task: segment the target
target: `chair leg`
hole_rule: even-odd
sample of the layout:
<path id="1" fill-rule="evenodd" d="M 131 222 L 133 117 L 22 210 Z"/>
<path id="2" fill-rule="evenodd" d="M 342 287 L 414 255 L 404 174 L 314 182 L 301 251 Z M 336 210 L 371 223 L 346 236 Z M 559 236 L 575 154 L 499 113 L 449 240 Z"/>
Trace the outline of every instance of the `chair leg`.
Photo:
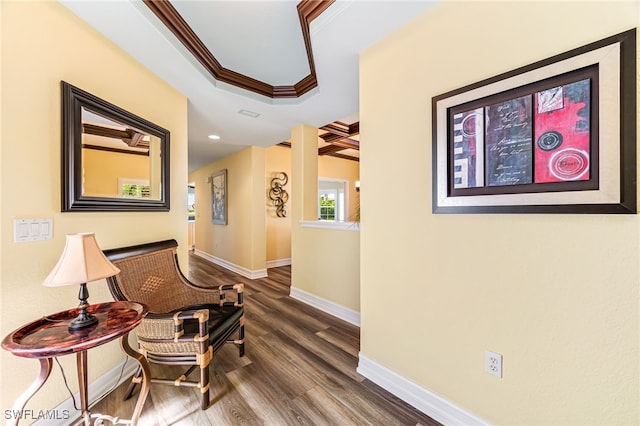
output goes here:
<path id="1" fill-rule="evenodd" d="M 239 357 L 243 357 L 245 353 L 244 338 L 245 338 L 244 323 L 245 322 L 242 322 L 238 333 L 238 339 L 240 342 L 238 345 L 239 353 Z"/>
<path id="2" fill-rule="evenodd" d="M 208 409 L 210 404 L 210 392 L 209 369 L 209 365 L 208 362 L 206 366 L 201 366 L 200 371 L 201 376 L 200 380 L 202 395 L 201 405 L 201 409 L 204 410 Z"/>
<path id="3" fill-rule="evenodd" d="M 135 390 L 136 385 L 138 384 L 142 375 L 142 370 L 139 366 L 131 381 L 123 399 L 124 400 L 128 400 L 133 394 Z"/>

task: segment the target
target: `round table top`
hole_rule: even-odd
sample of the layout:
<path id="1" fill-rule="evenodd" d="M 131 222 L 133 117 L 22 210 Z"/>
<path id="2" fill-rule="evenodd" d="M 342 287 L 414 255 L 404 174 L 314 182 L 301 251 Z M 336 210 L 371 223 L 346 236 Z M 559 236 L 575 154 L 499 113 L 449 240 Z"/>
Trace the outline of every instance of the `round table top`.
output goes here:
<path id="1" fill-rule="evenodd" d="M 98 318 L 98 324 L 79 331 L 68 331 L 69 323 L 79 314 L 77 308 L 48 315 L 21 327 L 5 337 L 2 342 L 2 348 L 18 356 L 32 358 L 48 358 L 86 350 L 108 342 L 127 333 L 137 326 L 147 314 L 148 308 L 144 305 L 139 303 L 126 301 L 116 301 L 90 305 L 86 311 Z"/>

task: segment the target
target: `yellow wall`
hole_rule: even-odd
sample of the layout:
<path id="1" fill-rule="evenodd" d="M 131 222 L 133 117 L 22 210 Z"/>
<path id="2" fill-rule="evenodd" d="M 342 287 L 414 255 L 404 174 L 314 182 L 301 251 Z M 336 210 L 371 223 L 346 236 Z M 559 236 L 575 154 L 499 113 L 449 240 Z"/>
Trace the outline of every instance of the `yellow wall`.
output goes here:
<path id="1" fill-rule="evenodd" d="M 293 199 L 291 187 L 291 149 L 277 146 L 264 149 L 255 147 L 249 148 L 191 173 L 189 177 L 189 182 L 195 182 L 196 190 L 196 249 L 233 264 L 254 271 L 264 269 L 267 262 L 285 261 L 291 258 L 291 217 L 293 206 Z M 227 226 L 211 224 L 211 205 L 210 184 L 206 183 L 206 178 L 216 172 L 227 168 L 230 199 Z M 350 217 L 354 214 L 353 210 L 359 198 L 352 187 L 358 176 L 358 163 L 329 157 L 321 157 L 317 160 L 322 176 L 343 179 L 349 181 Z M 285 187 L 290 196 L 286 206 L 287 216 L 283 218 L 276 217 L 275 209 L 267 197 L 272 178 L 283 171 L 289 175 L 289 182 Z M 258 242 L 262 234 L 260 214 L 265 222 L 265 248 L 260 248 Z M 251 181 L 261 186 L 261 192 L 252 187 L 253 196 L 247 196 Z M 251 220 L 255 222 L 256 234 L 246 233 Z M 250 243 L 256 252 L 250 254 L 246 248 Z M 247 245 L 243 246 L 239 241 L 244 241 Z M 251 210 L 255 216 L 248 215 Z M 261 256 L 266 256 L 264 263 Z"/>
<path id="2" fill-rule="evenodd" d="M 272 261 L 286 260 L 291 258 L 291 158 L 291 149 L 289 148 L 276 145 L 266 149 L 266 165 L 265 192 L 267 195 L 271 185 L 271 180 L 275 177 L 280 177 L 279 172 L 285 172 L 289 178 L 289 182 L 284 186 L 284 190 L 288 193 L 289 199 L 285 205 L 286 217 L 278 217 L 274 206 L 269 202 L 267 202 L 266 211 L 267 240 L 266 257 L 267 262 Z"/>
<path id="3" fill-rule="evenodd" d="M 360 64 L 360 125 L 362 140 L 362 209 L 361 251 L 362 355 L 492 423 L 518 425 L 640 424 L 639 323 L 640 240 L 638 215 L 435 215 L 431 213 L 432 180 L 431 97 L 635 27 L 640 23 L 639 1 L 604 2 L 450 2 L 442 3 L 362 54 Z M 502 380 L 484 372 L 485 349 L 504 355 Z M 380 208 L 380 194 L 388 194 L 391 210 Z M 389 140 L 403 141 L 394 147 L 395 161 L 390 161 Z"/>
<path id="4" fill-rule="evenodd" d="M 95 195 L 103 197 L 120 197 L 120 189 L 118 185 L 118 179 L 123 178 L 143 180 L 149 181 L 149 156 L 137 155 L 91 149 L 82 149 L 83 154 L 82 159 L 84 167 L 84 195 Z"/>
<path id="5" fill-rule="evenodd" d="M 289 183 L 284 187 L 290 196 L 287 205 L 287 218 L 280 218 L 276 216 L 275 209 L 271 204 L 267 204 L 267 261 L 273 261 L 291 258 L 291 211 L 292 207 L 291 174 L 291 149 L 279 146 L 274 146 L 266 149 L 267 167 L 266 192 L 269 190 L 271 180 L 278 172 L 283 171 L 289 175 Z M 359 193 L 355 191 L 355 181 L 359 179 L 359 162 L 347 160 L 329 156 L 318 156 L 317 160 L 318 164 L 318 176 L 322 178 L 337 179 L 347 181 L 347 188 L 348 210 L 346 214 L 346 221 L 354 221 L 357 217 L 356 211 L 359 206 Z"/>
<path id="6" fill-rule="evenodd" d="M 317 129 L 305 124 L 292 129 L 292 231 L 292 287 L 356 312 L 360 311 L 359 285 L 360 281 L 359 259 L 360 255 L 360 238 L 357 225 L 347 230 L 324 229 L 308 228 L 301 225 L 301 221 L 317 221 L 317 216 L 319 163 L 317 157 Z"/>
<path id="7" fill-rule="evenodd" d="M 360 312 L 360 299 L 359 295 L 360 273 L 359 265 L 360 247 L 359 233 L 356 228 L 349 230 L 339 230 L 306 228 L 294 223 L 292 231 L 294 235 L 294 248 L 292 252 L 292 287 L 301 290 L 355 312 Z"/>
<path id="8" fill-rule="evenodd" d="M 266 266 L 266 234 L 265 213 L 266 197 L 264 189 L 265 169 L 265 148 L 249 147 L 235 154 L 192 172 L 189 176 L 189 182 L 194 182 L 196 195 L 195 244 L 196 249 L 250 271 L 264 270 Z M 227 169 L 227 191 L 228 225 L 211 224 L 211 184 L 206 182 L 207 177 L 223 169 Z"/>
<path id="9" fill-rule="evenodd" d="M 22 325 L 45 315 L 77 306 L 77 287 L 44 288 L 41 284 L 61 254 L 66 234 L 87 231 L 95 232 L 98 243 L 105 249 L 125 245 L 169 238 L 176 238 L 181 246 L 182 263 L 186 266 L 187 99 L 151 73 L 57 2 L 1 2 L 1 115 L 0 230 L 1 236 L 0 333 L 3 337 Z M 60 80 L 68 82 L 151 121 L 171 131 L 171 212 L 158 213 L 61 213 L 61 105 Z M 1 350 L 1 407 L 7 410 L 35 378 L 39 369 L 37 361 L 15 357 Z M 17 218 L 53 218 L 53 240 L 13 244 L 13 221 Z M 125 358 L 116 341 L 89 351 L 89 381 L 103 374 Z M 56 366 L 48 382 L 26 407 L 37 410 L 53 408 L 69 397 Z M 113 300 L 104 281 L 89 283 L 90 303 Z M 71 388 L 77 389 L 74 356 L 61 357 Z"/>

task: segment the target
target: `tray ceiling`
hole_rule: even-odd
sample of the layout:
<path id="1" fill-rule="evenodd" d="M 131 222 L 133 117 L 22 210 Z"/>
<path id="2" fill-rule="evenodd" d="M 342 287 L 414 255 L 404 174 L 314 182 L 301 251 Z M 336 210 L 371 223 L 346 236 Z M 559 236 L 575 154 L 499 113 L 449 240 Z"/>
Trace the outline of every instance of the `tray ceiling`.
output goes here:
<path id="1" fill-rule="evenodd" d="M 237 1 L 90 1 L 60 0 L 64 5 L 188 98 L 188 127 L 189 167 L 191 171 L 252 145 L 267 147 L 287 140 L 293 127 L 303 123 L 320 128 L 335 122 L 348 125 L 358 122 L 358 57 L 360 52 L 434 5 L 436 1 L 366 0 L 304 1 L 300 3 L 287 0 Z M 357 156 L 354 143 L 341 151 Z M 221 140 L 213 141 L 207 137 L 211 134 L 219 135 Z M 320 148 L 331 143 L 320 139 Z"/>

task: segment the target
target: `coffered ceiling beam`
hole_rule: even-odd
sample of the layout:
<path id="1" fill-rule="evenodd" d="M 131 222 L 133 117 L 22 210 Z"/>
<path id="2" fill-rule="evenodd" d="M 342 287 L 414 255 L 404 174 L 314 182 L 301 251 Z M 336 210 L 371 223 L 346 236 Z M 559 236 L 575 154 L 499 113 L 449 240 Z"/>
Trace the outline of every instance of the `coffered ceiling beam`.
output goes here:
<path id="1" fill-rule="evenodd" d="M 144 135 L 129 128 L 125 130 L 116 129 L 87 123 L 83 123 L 83 133 L 98 136 L 122 140 L 126 144 L 132 147 L 149 148 L 149 142 L 144 140 Z"/>
<path id="2" fill-rule="evenodd" d="M 328 154 L 337 152 L 346 149 L 345 147 L 342 147 L 334 144 L 330 144 L 325 146 L 318 149 L 318 155 L 322 156 L 323 155 L 328 155 Z"/>
<path id="3" fill-rule="evenodd" d="M 341 150 L 351 149 L 359 151 L 360 142 L 347 136 L 359 135 L 359 121 L 350 125 L 339 122 L 335 122 L 321 127 L 320 130 L 326 130 L 328 133 L 318 136 L 329 144 L 318 149 L 318 155 L 322 156 L 326 155 L 353 161 L 359 161 L 360 158 L 340 153 Z M 280 146 L 291 148 L 291 144 L 288 140 L 277 144 Z"/>
<path id="4" fill-rule="evenodd" d="M 343 137 L 347 137 L 352 135 L 349 130 L 349 125 L 341 122 L 334 122 L 323 126 L 319 129 L 324 130 L 334 135 L 338 135 Z"/>
<path id="5" fill-rule="evenodd" d="M 347 160 L 359 162 L 359 158 L 339 153 L 331 153 L 327 155 L 330 156 Z"/>
<path id="6" fill-rule="evenodd" d="M 350 149 L 359 150 L 359 141 L 354 139 L 346 138 L 344 138 L 339 140 L 331 143 L 334 145 L 336 145 L 345 149 Z"/>

